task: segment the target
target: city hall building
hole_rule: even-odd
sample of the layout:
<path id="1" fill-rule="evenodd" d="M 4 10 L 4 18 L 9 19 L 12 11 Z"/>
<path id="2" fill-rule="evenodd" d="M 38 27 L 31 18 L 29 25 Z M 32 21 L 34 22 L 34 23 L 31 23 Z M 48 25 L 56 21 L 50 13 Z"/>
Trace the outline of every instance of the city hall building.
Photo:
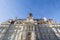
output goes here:
<path id="1" fill-rule="evenodd" d="M 33 13 L 29 13 L 28 17 L 25 19 L 18 19 L 16 18 L 15 20 L 11 19 L 9 19 L 4 22 L 0 24 L 0 40 L 60 40 L 60 24 L 59 24 L 55 21 L 52 19 L 46 19 L 46 17 L 45 17 L 42 19 L 34 19 L 33 15 L 31 14 Z"/>

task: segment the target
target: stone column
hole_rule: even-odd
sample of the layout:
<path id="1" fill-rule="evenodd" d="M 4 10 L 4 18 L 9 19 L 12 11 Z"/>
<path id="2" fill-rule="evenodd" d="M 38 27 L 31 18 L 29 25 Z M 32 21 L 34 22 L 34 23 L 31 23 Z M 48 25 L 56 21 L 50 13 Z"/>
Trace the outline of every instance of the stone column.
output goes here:
<path id="1" fill-rule="evenodd" d="M 22 37 L 23 35 L 22 40 L 26 40 L 27 36 L 26 30 L 25 32 L 24 30 Z"/>
<path id="2" fill-rule="evenodd" d="M 33 31 L 35 31 L 35 26 L 33 26 Z"/>
<path id="3" fill-rule="evenodd" d="M 32 32 L 31 35 L 31 40 L 36 40 L 36 36 L 35 32 Z"/>
<path id="4" fill-rule="evenodd" d="M 20 32 L 19 36 L 19 40 L 22 40 L 22 32 Z"/>
<path id="5" fill-rule="evenodd" d="M 25 26 L 25 30 L 23 31 L 27 31 L 27 26 Z"/>

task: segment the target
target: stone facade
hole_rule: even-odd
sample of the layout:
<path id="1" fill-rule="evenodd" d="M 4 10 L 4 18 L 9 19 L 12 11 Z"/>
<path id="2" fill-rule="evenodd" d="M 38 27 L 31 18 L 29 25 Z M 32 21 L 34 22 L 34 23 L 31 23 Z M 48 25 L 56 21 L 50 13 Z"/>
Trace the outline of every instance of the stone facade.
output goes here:
<path id="1" fill-rule="evenodd" d="M 47 20 L 44 16 L 44 19 L 34 19 L 32 14 L 30 13 L 27 18 L 28 19 L 18 19 L 16 18 L 15 20 L 9 19 L 5 22 L 4 21 L 1 25 L 0 23 L 0 40 L 60 40 L 60 25 L 55 22 L 54 20 L 50 19 Z"/>

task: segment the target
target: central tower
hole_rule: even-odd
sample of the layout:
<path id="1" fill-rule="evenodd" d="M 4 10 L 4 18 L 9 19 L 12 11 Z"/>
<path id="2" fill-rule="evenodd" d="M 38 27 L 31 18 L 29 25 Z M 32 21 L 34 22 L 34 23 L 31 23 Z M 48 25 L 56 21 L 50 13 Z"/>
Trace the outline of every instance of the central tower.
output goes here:
<path id="1" fill-rule="evenodd" d="M 28 17 L 27 18 L 28 23 L 29 22 L 33 22 L 34 20 L 32 13 L 29 13 Z"/>

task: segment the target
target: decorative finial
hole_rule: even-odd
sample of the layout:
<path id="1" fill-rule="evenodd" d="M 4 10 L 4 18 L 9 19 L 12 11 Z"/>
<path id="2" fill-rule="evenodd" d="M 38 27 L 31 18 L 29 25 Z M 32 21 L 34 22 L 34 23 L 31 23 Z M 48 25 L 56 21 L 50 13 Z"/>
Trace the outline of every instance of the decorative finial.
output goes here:
<path id="1" fill-rule="evenodd" d="M 15 15 L 15 20 L 17 20 L 17 17 Z"/>
<path id="2" fill-rule="evenodd" d="M 48 18 L 44 17 L 44 21 L 47 21 L 47 19 Z"/>

